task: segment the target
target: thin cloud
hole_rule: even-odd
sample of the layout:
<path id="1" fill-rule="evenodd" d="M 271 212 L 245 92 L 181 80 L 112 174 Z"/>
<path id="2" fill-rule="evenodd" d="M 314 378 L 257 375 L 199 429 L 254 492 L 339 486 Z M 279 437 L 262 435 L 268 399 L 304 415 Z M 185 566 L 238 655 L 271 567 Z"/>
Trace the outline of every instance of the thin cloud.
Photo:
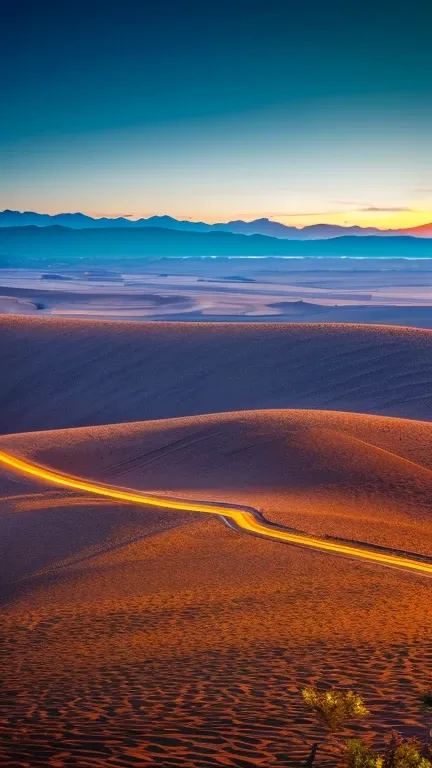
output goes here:
<path id="1" fill-rule="evenodd" d="M 256 213 L 258 212 L 250 213 L 237 213 L 236 216 L 241 217 L 248 217 L 261 218 L 265 217 L 270 219 L 277 217 L 298 217 L 321 216 L 327 216 L 336 214 L 341 212 L 339 211 L 330 211 L 323 211 L 299 212 L 264 212 Z"/>
<path id="2" fill-rule="evenodd" d="M 350 212 L 381 212 L 386 213 L 390 212 L 403 213 L 413 212 L 413 208 L 402 206 L 375 206 L 373 204 L 355 201 L 349 201 L 335 200 L 334 202 L 339 205 L 350 206 Z"/>
<path id="3" fill-rule="evenodd" d="M 94 212 L 87 212 L 86 215 L 95 218 L 132 218 L 137 214 L 129 213 L 114 213 Z"/>
<path id="4" fill-rule="evenodd" d="M 401 212 L 399 213 L 406 212 L 413 212 L 413 209 L 408 207 L 387 207 L 373 206 L 369 206 L 359 209 L 359 210 L 363 212 Z"/>
<path id="5" fill-rule="evenodd" d="M 351 201 L 336 201 L 335 199 L 334 203 L 345 207 L 341 210 L 329 210 L 293 212 L 284 211 L 236 213 L 236 217 L 256 218 L 292 218 L 305 217 L 328 216 L 339 215 L 349 213 L 407 213 L 414 212 L 413 208 L 401 206 L 377 206 L 370 204 Z"/>

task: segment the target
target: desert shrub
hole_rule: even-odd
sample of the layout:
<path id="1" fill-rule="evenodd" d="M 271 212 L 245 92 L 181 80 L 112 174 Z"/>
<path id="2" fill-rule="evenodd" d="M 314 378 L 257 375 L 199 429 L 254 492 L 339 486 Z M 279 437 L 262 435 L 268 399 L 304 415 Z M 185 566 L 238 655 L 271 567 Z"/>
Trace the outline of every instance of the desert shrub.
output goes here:
<path id="1" fill-rule="evenodd" d="M 309 686 L 302 690 L 302 697 L 305 702 L 317 715 L 319 719 L 330 732 L 334 732 L 340 730 L 348 721 L 356 719 L 362 719 L 369 714 L 361 697 L 353 691 L 346 691 L 333 689 L 329 691 L 320 691 L 312 686 Z"/>
<path id="2" fill-rule="evenodd" d="M 383 758 L 383 768 L 432 768 L 432 763 L 424 754 L 423 747 L 416 738 L 404 739 L 398 734 L 393 733 Z"/>
<path id="3" fill-rule="evenodd" d="M 383 764 L 382 758 L 374 753 L 366 743 L 359 739 L 351 739 L 346 742 L 343 757 L 343 764 L 345 768 L 382 768 Z"/>
<path id="4" fill-rule="evenodd" d="M 406 739 L 396 732 L 392 732 L 386 749 L 383 755 L 374 752 L 367 743 L 360 739 L 351 739 L 345 742 L 342 753 L 342 765 L 346 768 L 432 768 L 432 747 L 430 743 L 422 743 L 415 738 Z M 346 691 L 333 689 L 328 691 L 321 691 L 311 685 L 302 690 L 302 696 L 304 701 L 314 712 L 331 735 L 345 727 L 349 721 L 365 718 L 369 713 L 361 697 L 353 691 Z M 312 768 L 319 744 L 315 743 L 312 747 L 309 756 L 304 764 L 305 768 Z M 421 701 L 429 714 L 432 710 L 432 694 L 425 694 Z"/>
<path id="5" fill-rule="evenodd" d="M 343 764 L 344 768 L 432 768 L 432 764 L 429 759 L 425 756 L 424 747 L 414 738 L 408 739 L 404 739 L 398 734 L 394 733 L 383 756 L 374 753 L 366 743 L 359 739 L 348 740 L 345 745 L 343 760 Z"/>

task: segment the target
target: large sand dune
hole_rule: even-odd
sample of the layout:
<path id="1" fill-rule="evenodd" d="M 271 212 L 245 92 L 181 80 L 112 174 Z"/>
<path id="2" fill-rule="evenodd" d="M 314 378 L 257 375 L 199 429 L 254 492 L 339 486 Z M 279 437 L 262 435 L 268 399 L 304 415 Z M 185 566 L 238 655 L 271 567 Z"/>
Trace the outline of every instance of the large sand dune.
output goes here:
<path id="1" fill-rule="evenodd" d="M 271 520 L 316 534 L 330 534 L 432 555 L 432 542 L 430 532 L 432 508 L 432 427 L 430 423 L 391 418 L 319 411 L 271 411 L 246 412 L 6 436 L 0 439 L 0 449 L 76 476 L 111 484 L 193 499 L 225 501 L 255 507 Z M 155 513 L 151 510 L 144 520 L 153 522 Z M 172 522 L 188 516 L 172 513 Z M 37 497 L 34 508 L 39 509 L 43 503 Z M 6 570 L 13 566 L 13 556 Z"/>
<path id="2" fill-rule="evenodd" d="M 9 374 L 0 378 L 0 432 L 15 432 L 193 415 L 210 412 L 267 408 L 319 408 L 383 414 L 430 420 L 432 412 L 432 331 L 379 326 L 331 325 L 272 325 L 135 323 L 4 316 L 0 318 L 0 355 Z"/>
<path id="3" fill-rule="evenodd" d="M 390 726 L 409 734 L 423 734 L 418 696 L 428 686 L 432 665 L 430 580 L 413 574 L 326 555 L 238 533 L 211 516 L 130 506 L 53 486 L 1 467 L 0 544 L 2 682 L 0 763 L 8 768 L 97 768 L 298 765 L 305 759 L 309 742 L 319 736 L 314 718 L 302 706 L 299 688 L 308 681 L 358 688 L 364 694 L 372 716 L 362 727 L 379 745 Z M 275 522 L 321 536 L 338 537 L 431 556 L 432 442 L 431 332 L 375 326 L 263 326 L 112 323 L 11 317 L 0 319 L 1 349 L 8 375 L 0 378 L 3 432 L 0 449 L 77 476 L 168 495 L 252 505 Z M 324 749 L 322 765 L 335 766 L 335 755 Z M 283 410 L 288 407 L 308 406 L 308 410 Z"/>
<path id="4" fill-rule="evenodd" d="M 104 766 L 157 765 L 262 765 L 272 761 L 293 765 L 306 755 L 306 741 L 316 737 L 315 721 L 302 707 L 298 688 L 308 680 L 360 687 L 373 713 L 366 727 L 380 742 L 384 729 L 393 724 L 410 733 L 421 733 L 421 714 L 416 702 L 430 662 L 429 629 L 432 619 L 429 582 L 420 577 L 301 550 L 233 532 L 212 517 L 121 506 L 33 481 L 2 469 L 1 561 L 9 582 L 4 594 L 2 632 L 5 654 L 2 732 L 15 738 L 0 748 L 4 766 Z M 3 436 L 0 449 L 65 471 L 111 483 L 188 497 L 226 499 L 257 507 L 270 518 L 322 534 L 328 533 L 431 554 L 431 425 L 427 422 L 317 411 L 262 411 Z"/>

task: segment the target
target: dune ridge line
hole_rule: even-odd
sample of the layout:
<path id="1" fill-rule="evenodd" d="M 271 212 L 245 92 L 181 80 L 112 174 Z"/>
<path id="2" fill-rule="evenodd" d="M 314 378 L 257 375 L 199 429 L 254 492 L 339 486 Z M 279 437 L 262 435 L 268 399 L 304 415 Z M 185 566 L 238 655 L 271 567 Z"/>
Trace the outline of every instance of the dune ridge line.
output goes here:
<path id="1" fill-rule="evenodd" d="M 284 527 L 270 523 L 255 509 L 241 506 L 187 500 L 149 495 L 126 489 L 121 489 L 62 474 L 58 472 L 18 458 L 0 450 L 0 462 L 7 466 L 24 474 L 33 476 L 61 486 L 89 492 L 94 494 L 132 503 L 169 509 L 215 514 L 232 528 L 276 540 L 280 540 L 296 545 L 369 561 L 381 565 L 409 570 L 421 575 L 432 576 L 432 564 L 394 555 L 371 551 L 365 548 L 338 543 L 288 531 Z"/>

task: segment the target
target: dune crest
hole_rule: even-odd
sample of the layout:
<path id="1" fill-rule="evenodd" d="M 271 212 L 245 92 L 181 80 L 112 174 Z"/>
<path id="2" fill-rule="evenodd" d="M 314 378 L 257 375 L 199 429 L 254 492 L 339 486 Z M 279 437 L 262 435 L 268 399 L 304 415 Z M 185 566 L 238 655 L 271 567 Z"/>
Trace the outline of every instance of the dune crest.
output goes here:
<path id="1" fill-rule="evenodd" d="M 21 689 L 20 699 L 7 701 L 9 716 L 0 725 L 6 736 L 13 727 L 20 740 L 0 749 L 6 766 L 14 766 L 39 749 L 65 767 L 71 756 L 103 768 L 108 748 L 119 766 L 154 764 L 154 753 L 163 761 L 187 768 L 203 755 L 232 766 L 238 753 L 258 766 L 272 759 L 275 750 L 289 750 L 291 759 L 304 760 L 305 740 L 314 738 L 315 720 L 301 708 L 297 687 L 312 679 L 361 688 L 373 713 L 367 725 L 381 740 L 383 729 L 396 723 L 386 704 L 396 689 L 408 702 L 395 725 L 421 732 L 412 690 L 421 685 L 431 621 L 430 581 L 396 571 L 303 550 L 235 532 L 208 516 L 102 503 L 88 495 L 52 488 L 6 472 L 2 468 L 1 562 L 10 579 L 3 606 L 4 680 L 7 690 Z M 79 475 L 168 494 L 224 499 L 253 505 L 286 525 L 430 553 L 431 448 L 431 423 L 331 411 L 269 411 L 233 413 L 1 436 L 0 449 Z M 221 705 L 224 712 L 223 728 L 214 718 Z"/>
<path id="2" fill-rule="evenodd" d="M 77 477 L 173 497 L 237 504 L 256 508 L 269 520 L 310 534 L 335 536 L 432 556 L 430 526 L 432 511 L 432 425 L 426 422 L 323 411 L 269 411 L 234 413 L 6 436 L 0 438 L 0 450 Z M 197 515 L 143 508 L 125 513 L 135 520 L 137 538 L 157 521 L 163 527 L 193 522 Z M 43 499 L 36 495 L 36 500 L 10 502 L 19 510 L 32 510 L 37 526 L 44 513 Z M 82 493 L 53 488 L 62 498 L 61 508 L 79 506 Z M 90 495 L 89 504 L 94 508 L 88 520 L 102 518 L 111 504 L 102 505 Z M 50 493 L 45 509 L 56 508 Z M 122 513 L 117 524 L 123 526 Z"/>

